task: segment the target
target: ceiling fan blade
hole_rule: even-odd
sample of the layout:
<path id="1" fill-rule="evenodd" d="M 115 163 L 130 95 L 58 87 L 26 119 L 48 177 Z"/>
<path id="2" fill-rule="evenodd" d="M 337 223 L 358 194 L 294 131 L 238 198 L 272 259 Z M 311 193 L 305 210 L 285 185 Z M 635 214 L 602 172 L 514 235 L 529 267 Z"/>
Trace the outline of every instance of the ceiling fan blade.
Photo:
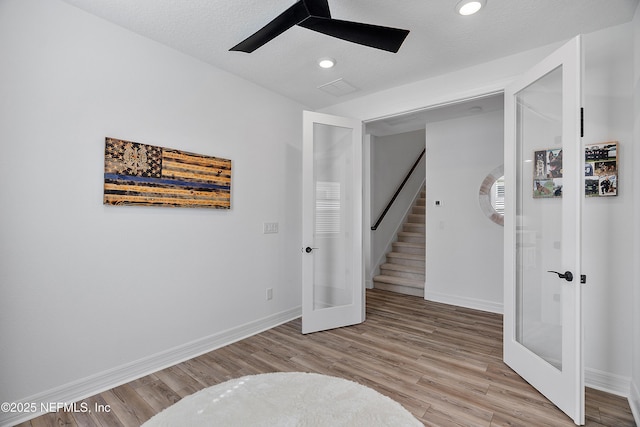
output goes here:
<path id="1" fill-rule="evenodd" d="M 331 17 L 328 2 L 328 0 L 302 0 L 306 7 L 309 12 L 310 16 L 329 18 Z"/>
<path id="2" fill-rule="evenodd" d="M 300 0 L 282 13 L 258 31 L 229 50 L 250 53 L 254 51 L 281 34 L 288 29 L 307 19 L 310 15 L 305 3 L 306 0 Z"/>
<path id="3" fill-rule="evenodd" d="M 363 45 L 396 53 L 409 33 L 409 31 L 405 30 L 362 23 L 325 18 L 315 16 L 311 16 L 296 25 L 328 35 L 348 41 Z"/>

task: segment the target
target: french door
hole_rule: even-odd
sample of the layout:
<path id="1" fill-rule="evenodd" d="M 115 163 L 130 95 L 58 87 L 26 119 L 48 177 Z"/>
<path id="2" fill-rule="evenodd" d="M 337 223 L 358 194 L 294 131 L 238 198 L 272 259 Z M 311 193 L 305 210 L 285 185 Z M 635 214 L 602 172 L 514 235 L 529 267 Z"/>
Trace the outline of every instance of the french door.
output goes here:
<path id="1" fill-rule="evenodd" d="M 504 361 L 578 424 L 584 424 L 584 379 L 582 331 L 581 221 L 582 203 L 584 192 L 584 152 L 581 139 L 581 37 L 576 37 L 527 72 L 505 90 L 505 183 L 507 208 L 505 223 Z"/>
<path id="2" fill-rule="evenodd" d="M 306 111 L 303 114 L 303 190 L 302 228 L 303 232 L 302 263 L 303 282 L 302 295 L 302 333 L 309 333 L 363 322 L 365 317 L 365 299 L 362 234 L 362 123 L 356 120 Z"/>

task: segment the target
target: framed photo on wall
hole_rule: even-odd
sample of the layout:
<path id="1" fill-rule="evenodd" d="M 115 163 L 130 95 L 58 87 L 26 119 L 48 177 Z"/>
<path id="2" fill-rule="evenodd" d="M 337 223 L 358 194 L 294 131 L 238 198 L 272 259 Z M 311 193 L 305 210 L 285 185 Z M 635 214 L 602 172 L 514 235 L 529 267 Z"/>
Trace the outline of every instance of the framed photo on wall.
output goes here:
<path id="1" fill-rule="evenodd" d="M 585 197 L 609 197 L 617 195 L 619 182 L 618 175 L 618 141 L 611 141 L 602 143 L 585 145 L 585 165 L 584 169 L 585 181 Z M 562 148 L 539 150 L 534 152 L 533 183 L 533 198 L 555 198 L 562 197 L 562 178 L 563 174 L 562 159 Z"/>
<path id="2" fill-rule="evenodd" d="M 618 193 L 618 141 L 612 141 L 599 144 L 585 145 L 585 195 L 588 197 L 605 197 L 616 196 Z"/>
<path id="3" fill-rule="evenodd" d="M 556 149 L 550 149 L 535 151 L 534 155 L 533 198 L 553 198 L 562 197 L 562 149 L 558 148 Z"/>

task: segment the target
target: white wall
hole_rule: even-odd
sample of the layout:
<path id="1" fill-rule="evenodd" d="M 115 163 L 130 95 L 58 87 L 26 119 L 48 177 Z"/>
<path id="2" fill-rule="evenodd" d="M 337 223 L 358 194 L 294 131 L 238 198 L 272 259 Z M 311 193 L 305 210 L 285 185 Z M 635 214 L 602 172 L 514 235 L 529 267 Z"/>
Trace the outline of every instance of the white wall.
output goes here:
<path id="1" fill-rule="evenodd" d="M 591 384 L 604 388 L 613 389 L 628 395 L 632 352 L 629 326 L 632 321 L 632 312 L 633 242 L 628 236 L 633 228 L 633 174 L 634 166 L 633 159 L 634 147 L 632 135 L 632 27 L 628 24 L 585 35 L 583 41 L 585 48 L 585 68 L 583 102 L 585 114 L 585 129 L 584 144 L 619 141 L 619 194 L 614 198 L 586 198 L 583 207 L 583 274 L 587 274 L 587 283 L 584 289 L 583 300 L 585 340 L 585 365 L 587 369 L 587 380 L 591 379 Z"/>
<path id="2" fill-rule="evenodd" d="M 301 105 L 54 0 L 4 0 L 0 2 L 0 201 L 0 401 L 75 398 L 139 375 L 224 342 L 300 315 L 301 169 Z M 232 209 L 228 211 L 196 209 L 103 206 L 102 201 L 104 140 L 107 136 L 227 158 L 233 160 Z M 262 222 L 279 222 L 280 234 L 262 235 Z M 273 300 L 266 302 L 265 289 L 273 287 Z"/>
<path id="3" fill-rule="evenodd" d="M 635 269 L 633 279 L 633 303 L 632 340 L 633 344 L 632 361 L 632 379 L 630 401 L 636 424 L 640 424 L 640 264 L 636 261 L 640 259 L 640 223 L 638 219 L 640 215 L 640 168 L 634 166 L 633 170 L 634 182 L 634 210 L 634 247 L 633 256 Z M 636 10 L 632 24 L 633 28 L 633 88 L 633 98 L 634 104 L 633 109 L 634 131 L 633 137 L 634 145 L 633 165 L 640 165 L 640 4 Z"/>
<path id="4" fill-rule="evenodd" d="M 503 163 L 504 131 L 503 120 L 504 114 L 502 110 L 427 124 L 427 164 L 426 168 L 427 198 L 427 242 L 425 299 L 459 305 L 501 313 L 503 304 L 503 227 L 491 221 L 482 211 L 479 202 L 479 189 L 486 176 Z M 439 207 L 434 204 L 436 200 L 441 202 Z"/>
<path id="5" fill-rule="evenodd" d="M 633 319 L 631 299 L 635 260 L 631 258 L 633 246 L 628 237 L 634 222 L 632 216 L 634 187 L 633 176 L 633 151 L 632 128 L 633 124 L 631 94 L 633 90 L 631 71 L 632 67 L 632 23 L 586 35 L 584 40 L 587 63 L 585 85 L 586 144 L 617 139 L 621 145 L 620 195 L 613 200 L 590 200 L 585 203 L 585 230 L 596 230 L 586 237 L 585 264 L 588 268 L 589 283 L 585 289 L 585 358 L 588 384 L 628 396 L 631 374 L 632 341 L 629 336 Z M 455 72 L 370 95 L 327 108 L 326 113 L 340 114 L 368 120 L 502 90 L 507 83 L 557 48 L 561 44 L 554 44 Z M 454 227 L 466 221 L 463 216 L 448 218 L 447 223 Z M 598 262 L 596 252 L 603 254 L 608 263 Z"/>
<path id="6" fill-rule="evenodd" d="M 425 147 L 425 130 L 419 130 L 400 134 L 378 137 L 372 137 L 371 150 L 371 226 L 375 223 L 415 162 Z M 414 171 L 377 230 L 371 232 L 371 257 L 374 270 L 380 261 L 384 261 L 384 257 L 390 245 L 395 239 L 398 228 L 425 178 L 424 158 L 421 163 Z M 367 275 L 370 279 L 376 271 L 367 271 Z"/>

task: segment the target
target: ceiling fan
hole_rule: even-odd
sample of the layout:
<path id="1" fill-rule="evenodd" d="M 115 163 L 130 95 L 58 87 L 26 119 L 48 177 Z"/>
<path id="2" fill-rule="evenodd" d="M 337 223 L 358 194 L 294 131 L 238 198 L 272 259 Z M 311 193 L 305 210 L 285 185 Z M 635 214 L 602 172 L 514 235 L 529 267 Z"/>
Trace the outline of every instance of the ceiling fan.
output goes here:
<path id="1" fill-rule="evenodd" d="M 250 53 L 262 46 L 295 25 L 351 42 L 391 52 L 397 52 L 408 34 L 408 30 L 399 29 L 336 19 L 331 18 L 329 9 L 328 0 L 298 0 L 298 1 L 254 34 L 230 49 L 230 51 L 238 51 Z"/>

